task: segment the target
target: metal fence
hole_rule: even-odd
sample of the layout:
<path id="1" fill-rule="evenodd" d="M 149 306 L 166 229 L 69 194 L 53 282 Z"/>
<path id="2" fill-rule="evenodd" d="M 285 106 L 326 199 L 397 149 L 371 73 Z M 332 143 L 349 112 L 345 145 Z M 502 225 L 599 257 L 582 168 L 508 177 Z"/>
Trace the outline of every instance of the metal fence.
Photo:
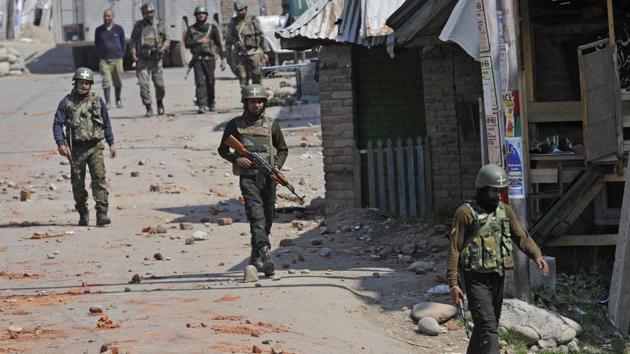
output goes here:
<path id="1" fill-rule="evenodd" d="M 431 208 L 430 183 L 430 155 L 428 139 L 419 137 L 414 140 L 408 137 L 404 142 L 402 138 L 395 139 L 395 145 L 389 137 L 384 144 L 382 140 L 375 141 L 370 140 L 366 143 L 367 148 L 359 151 L 362 171 L 367 180 L 367 206 L 391 212 L 399 216 L 417 216 L 427 212 Z"/>

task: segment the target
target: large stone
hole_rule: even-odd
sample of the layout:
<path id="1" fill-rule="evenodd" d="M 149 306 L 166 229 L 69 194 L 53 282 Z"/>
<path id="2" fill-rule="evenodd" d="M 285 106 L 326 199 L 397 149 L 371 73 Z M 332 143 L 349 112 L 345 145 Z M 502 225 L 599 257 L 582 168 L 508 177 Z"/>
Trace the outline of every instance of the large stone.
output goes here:
<path id="1" fill-rule="evenodd" d="M 417 261 L 413 263 L 407 268 L 407 269 L 414 272 L 418 274 L 423 274 L 429 271 L 433 271 L 433 266 L 431 263 L 423 261 Z"/>
<path id="2" fill-rule="evenodd" d="M 251 265 L 247 265 L 245 268 L 244 273 L 244 281 L 247 282 L 255 282 L 259 280 L 258 273 L 258 271 L 255 266 Z"/>
<path id="3" fill-rule="evenodd" d="M 192 238 L 196 241 L 202 241 L 207 239 L 207 233 L 203 231 L 197 231 L 193 233 Z"/>
<path id="4" fill-rule="evenodd" d="M 401 252 L 406 255 L 412 255 L 415 253 L 416 249 L 416 244 L 412 243 L 408 243 L 401 246 Z"/>
<path id="5" fill-rule="evenodd" d="M 533 345 L 537 343 L 540 338 L 539 334 L 538 333 L 535 329 L 528 326 L 515 325 L 512 329 L 512 330 L 520 335 L 526 341 L 528 345 Z"/>
<path id="6" fill-rule="evenodd" d="M 10 63 L 7 61 L 3 62 L 0 62 L 0 76 L 5 76 L 9 74 L 10 70 Z"/>
<path id="7" fill-rule="evenodd" d="M 514 331 L 522 335 L 531 344 L 536 337 L 534 331 L 538 336 L 538 346 L 544 349 L 543 345 L 549 345 L 553 343 L 552 347 L 569 343 L 575 338 L 581 328 L 577 323 L 552 311 L 534 306 L 522 301 L 515 299 L 508 299 L 504 301 L 501 319 L 501 326 Z"/>
<path id="8" fill-rule="evenodd" d="M 457 307 L 447 304 L 438 303 L 432 302 L 423 302 L 415 305 L 412 310 L 410 315 L 413 320 L 417 321 L 425 317 L 430 317 L 434 319 L 439 323 L 443 323 L 456 316 L 457 312 Z"/>
<path id="9" fill-rule="evenodd" d="M 570 353 L 575 353 L 580 351 L 580 348 L 576 341 L 575 340 L 570 342 L 567 345 L 568 349 Z"/>
<path id="10" fill-rule="evenodd" d="M 422 333 L 429 335 L 436 336 L 443 332 L 444 330 L 434 318 L 430 317 L 424 317 L 417 322 L 418 330 Z"/>

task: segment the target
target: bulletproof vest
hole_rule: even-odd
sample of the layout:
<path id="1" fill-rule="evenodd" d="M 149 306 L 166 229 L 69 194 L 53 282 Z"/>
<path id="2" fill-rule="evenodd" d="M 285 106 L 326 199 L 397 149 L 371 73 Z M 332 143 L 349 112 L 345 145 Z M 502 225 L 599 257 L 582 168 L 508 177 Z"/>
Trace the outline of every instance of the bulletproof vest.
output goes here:
<path id="1" fill-rule="evenodd" d="M 464 269 L 468 271 L 496 271 L 500 272 L 505 269 L 509 269 L 513 268 L 513 260 L 512 255 L 513 247 L 510 232 L 510 224 L 506 205 L 500 202 L 496 210 L 492 213 L 488 213 L 484 210 L 474 201 L 467 201 L 465 204 L 470 210 L 475 221 L 471 239 L 467 243 L 461 253 L 460 258 L 460 262 Z"/>
<path id="2" fill-rule="evenodd" d="M 101 109 L 100 96 L 90 91 L 85 99 L 73 94 L 66 95 L 66 128 L 69 129 L 72 136 L 72 140 L 78 142 L 99 141 L 104 138 L 103 118 L 101 114 Z"/>
<path id="3" fill-rule="evenodd" d="M 196 24 L 191 26 L 191 30 L 192 36 L 195 41 L 200 39 L 204 37 L 208 37 L 211 31 L 212 24 L 208 23 L 203 24 L 205 25 L 199 26 Z M 199 44 L 194 45 L 191 49 L 192 54 L 196 56 L 199 55 L 214 55 L 214 46 L 211 37 L 209 43 L 205 44 Z"/>
<path id="4" fill-rule="evenodd" d="M 247 50 L 258 48 L 261 34 L 256 29 L 254 23 L 255 19 L 252 17 L 246 17 L 238 23 L 236 27 L 239 39 Z"/>
<path id="5" fill-rule="evenodd" d="M 141 47 L 146 46 L 152 48 L 156 48 L 158 45 L 158 37 L 157 20 L 154 19 L 152 24 L 144 23 L 141 34 Z"/>
<path id="6" fill-rule="evenodd" d="M 256 152 L 262 158 L 269 162 L 272 166 L 274 165 L 275 149 L 273 146 L 272 133 L 273 118 L 269 118 L 264 115 L 259 119 L 253 122 L 249 120 L 244 115 L 234 119 L 239 133 L 241 142 L 251 153 Z M 234 163 L 233 166 L 233 173 L 236 175 L 244 175 L 255 174 L 257 170 L 243 168 Z"/>

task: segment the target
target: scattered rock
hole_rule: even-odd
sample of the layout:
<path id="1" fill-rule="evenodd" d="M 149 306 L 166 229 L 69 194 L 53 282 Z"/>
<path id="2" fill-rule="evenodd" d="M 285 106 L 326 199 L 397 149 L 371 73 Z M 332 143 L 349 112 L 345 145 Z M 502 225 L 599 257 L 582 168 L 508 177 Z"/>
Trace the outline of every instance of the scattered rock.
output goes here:
<path id="1" fill-rule="evenodd" d="M 537 346 L 541 348 L 542 349 L 548 348 L 552 348 L 556 347 L 556 342 L 552 339 L 542 339 L 537 342 Z"/>
<path id="2" fill-rule="evenodd" d="M 197 231 L 193 233 L 192 238 L 196 241 L 203 241 L 207 239 L 207 233 L 203 231 Z"/>
<path id="3" fill-rule="evenodd" d="M 429 271 L 433 271 L 433 266 L 431 263 L 423 261 L 417 261 L 413 263 L 407 268 L 407 269 L 416 273 L 417 274 L 424 274 Z"/>
<path id="4" fill-rule="evenodd" d="M 55 255 L 53 254 L 47 254 L 47 259 L 55 259 Z"/>
<path id="5" fill-rule="evenodd" d="M 130 283 L 135 284 L 137 284 L 141 282 L 142 280 L 142 276 L 136 273 L 137 274 L 134 274 L 130 282 Z"/>
<path id="6" fill-rule="evenodd" d="M 312 245 L 317 246 L 322 244 L 323 242 L 323 240 L 321 239 L 313 239 L 311 242 Z"/>
<path id="7" fill-rule="evenodd" d="M 140 173 L 138 172 L 140 171 L 132 171 L 131 173 L 130 171 L 130 176 L 133 177 L 138 177 Z"/>
<path id="8" fill-rule="evenodd" d="M 20 333 L 23 331 L 23 328 L 18 326 L 9 326 L 7 329 L 9 333 L 15 334 Z"/>
<path id="9" fill-rule="evenodd" d="M 414 254 L 416 250 L 416 244 L 414 243 L 408 243 L 401 246 L 401 252 L 406 255 L 408 255 L 410 256 Z"/>
<path id="10" fill-rule="evenodd" d="M 415 305 L 413 307 L 410 315 L 413 320 L 417 321 L 425 317 L 431 317 L 439 323 L 443 323 L 449 320 L 457 315 L 457 307 L 447 304 L 438 303 L 432 302 L 423 302 Z"/>
<path id="11" fill-rule="evenodd" d="M 567 344 L 567 349 L 568 347 L 569 352 L 574 353 L 579 352 L 580 350 L 580 348 L 576 341 L 574 341 L 576 340 L 572 341 Z"/>
<path id="12" fill-rule="evenodd" d="M 192 223 L 180 223 L 179 226 L 181 230 L 193 230 L 194 227 Z"/>
<path id="13" fill-rule="evenodd" d="M 329 257 L 332 253 L 332 249 L 328 247 L 324 247 L 320 249 L 320 256 L 325 257 Z"/>
<path id="14" fill-rule="evenodd" d="M 99 306 L 92 306 L 89 308 L 89 312 L 93 314 L 101 313 L 103 312 L 101 307 Z"/>
<path id="15" fill-rule="evenodd" d="M 231 225 L 233 223 L 233 219 L 231 218 L 220 218 L 218 221 L 218 225 L 220 226 L 224 226 Z"/>
<path id="16" fill-rule="evenodd" d="M 245 268 L 244 273 L 244 281 L 247 282 L 257 282 L 259 279 L 258 275 L 258 271 L 255 266 L 251 265 L 247 265 Z"/>
<path id="17" fill-rule="evenodd" d="M 567 345 L 561 345 L 558 347 L 558 351 L 561 353 L 569 353 L 569 350 Z"/>
<path id="18" fill-rule="evenodd" d="M 155 183 L 150 185 L 149 190 L 151 192 L 160 192 L 161 190 L 161 186 L 159 184 Z"/>
<path id="19" fill-rule="evenodd" d="M 301 274 L 310 274 L 310 270 L 308 269 L 303 269 L 302 271 L 301 269 Z"/>
<path id="20" fill-rule="evenodd" d="M 288 274 L 296 274 L 297 272 L 297 271 L 293 269 L 289 269 L 288 272 Z"/>
<path id="21" fill-rule="evenodd" d="M 167 233 L 167 229 L 162 225 L 161 224 L 156 226 L 156 232 L 160 234 L 164 234 Z"/>
<path id="22" fill-rule="evenodd" d="M 146 163 L 142 160 L 139 160 L 137 164 L 140 166 L 144 165 Z"/>
<path id="23" fill-rule="evenodd" d="M 392 247 L 388 245 L 384 245 L 378 252 L 378 254 L 379 258 L 384 259 L 388 258 L 394 251 L 393 247 Z"/>
<path id="24" fill-rule="evenodd" d="M 192 245 L 195 241 L 195 239 L 191 237 L 186 239 L 185 240 L 185 244 L 188 245 Z"/>
<path id="25" fill-rule="evenodd" d="M 153 256 L 155 260 L 160 261 L 164 260 L 164 258 L 161 253 L 157 252 L 159 253 L 155 253 Z"/>
<path id="26" fill-rule="evenodd" d="M 251 353 L 263 353 L 263 351 L 258 347 L 259 346 L 253 345 Z"/>
<path id="27" fill-rule="evenodd" d="M 443 332 L 444 330 L 434 318 L 430 317 L 424 317 L 418 321 L 418 330 L 422 333 L 433 336 L 436 336 Z"/>
<path id="28" fill-rule="evenodd" d="M 115 323 L 110 319 L 109 319 L 107 315 L 102 315 L 99 319 L 97 323 L 97 328 L 111 329 L 120 327 L 120 323 Z M 111 350 L 111 349 L 112 348 L 108 349 Z"/>
<path id="29" fill-rule="evenodd" d="M 537 343 L 540 338 L 540 336 L 537 331 L 533 328 L 528 326 L 516 325 L 513 329 L 516 333 L 520 334 L 523 339 L 525 340 L 528 345 L 533 345 Z"/>
<path id="30" fill-rule="evenodd" d="M 292 239 L 282 239 L 279 244 L 282 247 L 294 246 L 295 245 L 295 241 Z"/>
<path id="31" fill-rule="evenodd" d="M 22 201 L 23 202 L 28 200 L 31 199 L 31 191 L 23 190 L 20 193 L 20 201 Z"/>
<path id="32" fill-rule="evenodd" d="M 210 218 L 206 217 L 204 217 L 200 219 L 200 222 L 206 224 L 204 223 L 208 223 L 210 222 Z"/>

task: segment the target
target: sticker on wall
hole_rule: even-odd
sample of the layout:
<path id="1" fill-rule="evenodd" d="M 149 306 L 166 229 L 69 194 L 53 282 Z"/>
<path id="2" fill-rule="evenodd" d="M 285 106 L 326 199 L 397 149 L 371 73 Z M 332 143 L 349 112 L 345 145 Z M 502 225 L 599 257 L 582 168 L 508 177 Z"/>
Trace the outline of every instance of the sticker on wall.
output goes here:
<path id="1" fill-rule="evenodd" d="M 499 120 L 497 113 L 490 113 L 485 115 L 486 121 L 485 123 L 487 144 L 488 158 L 488 162 L 496 164 L 502 166 L 504 165 L 502 152 L 501 145 L 501 138 Z"/>
<path id="2" fill-rule="evenodd" d="M 506 137 L 507 159 L 506 169 L 508 176 L 508 196 L 512 199 L 524 199 L 525 197 L 524 173 L 523 160 L 522 137 Z"/>

